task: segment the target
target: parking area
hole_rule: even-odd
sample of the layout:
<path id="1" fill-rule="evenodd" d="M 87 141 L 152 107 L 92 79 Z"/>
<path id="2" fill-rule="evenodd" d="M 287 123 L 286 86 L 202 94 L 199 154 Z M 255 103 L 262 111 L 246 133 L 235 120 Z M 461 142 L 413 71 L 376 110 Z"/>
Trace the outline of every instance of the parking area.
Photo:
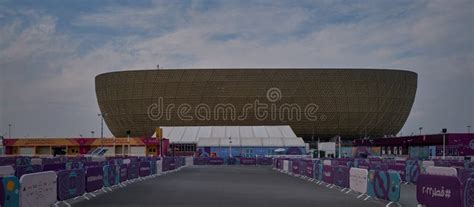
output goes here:
<path id="1" fill-rule="evenodd" d="M 269 167 L 247 166 L 194 166 L 185 168 L 178 172 L 131 184 L 126 187 L 99 196 L 88 201 L 83 201 L 73 204 L 73 206 L 96 207 L 113 206 L 228 206 L 313 206 L 326 206 L 337 207 L 341 206 L 368 207 L 385 206 L 386 202 L 372 200 L 364 201 L 357 199 L 355 194 L 347 194 L 340 192 L 336 189 L 332 189 L 274 171 Z M 404 186 L 402 190 L 410 193 L 402 192 L 401 200 L 402 206 L 416 206 L 414 191 L 414 186 Z"/>

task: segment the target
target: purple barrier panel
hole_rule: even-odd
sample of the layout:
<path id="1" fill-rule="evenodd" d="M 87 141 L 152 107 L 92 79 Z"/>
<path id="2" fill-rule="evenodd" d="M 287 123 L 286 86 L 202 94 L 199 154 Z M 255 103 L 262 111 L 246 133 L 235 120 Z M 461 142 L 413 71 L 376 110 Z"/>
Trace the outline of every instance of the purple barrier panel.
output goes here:
<path id="1" fill-rule="evenodd" d="M 398 173 L 399 174 L 402 181 L 405 181 L 405 171 L 406 173 L 405 168 L 406 168 L 404 163 L 402 164 L 392 163 L 387 165 L 388 170 L 394 171 Z"/>
<path id="2" fill-rule="evenodd" d="M 375 162 L 370 162 L 369 165 L 369 169 L 372 170 L 387 171 L 388 169 L 388 167 L 386 163 L 378 162 L 379 161 Z"/>
<path id="3" fill-rule="evenodd" d="M 70 160 L 67 162 L 66 163 L 66 168 L 67 170 L 74 169 L 83 169 L 84 167 L 84 163 L 79 159 L 75 160 Z"/>
<path id="4" fill-rule="evenodd" d="M 209 160 L 209 158 L 207 157 L 194 157 L 193 160 L 193 165 L 207 165 Z"/>
<path id="5" fill-rule="evenodd" d="M 210 158 L 208 162 L 210 166 L 211 165 L 223 165 L 224 163 L 224 159 L 222 158 Z"/>
<path id="6" fill-rule="evenodd" d="M 31 165 L 31 157 L 17 157 L 16 160 L 16 166 Z"/>
<path id="7" fill-rule="evenodd" d="M 243 165 L 256 165 L 257 163 L 256 158 L 249 158 L 241 157 L 240 160 L 240 164 Z"/>
<path id="8" fill-rule="evenodd" d="M 293 159 L 291 163 L 291 170 L 292 168 L 291 172 L 295 174 L 301 174 L 301 160 L 297 159 Z"/>
<path id="9" fill-rule="evenodd" d="M 258 157 L 257 160 L 257 164 L 260 165 L 272 165 L 273 163 L 273 159 L 268 157 Z"/>
<path id="10" fill-rule="evenodd" d="M 139 177 L 139 163 L 137 162 L 132 162 L 128 165 L 127 176 L 128 180 L 135 179 Z"/>
<path id="11" fill-rule="evenodd" d="M 53 164 L 54 163 L 52 158 L 41 158 L 42 160 L 42 165 L 51 164 Z"/>
<path id="12" fill-rule="evenodd" d="M 164 157 L 163 159 L 162 166 L 162 170 L 163 172 L 173 170 L 175 169 L 176 161 L 174 157 Z"/>
<path id="13" fill-rule="evenodd" d="M 313 178 L 314 175 L 313 170 L 314 166 L 313 165 L 313 161 L 311 160 L 303 160 L 304 164 L 303 175 L 310 178 Z"/>
<path id="14" fill-rule="evenodd" d="M 0 166 L 10 165 L 11 166 L 15 166 L 16 164 L 16 158 L 14 157 L 0 157 Z"/>
<path id="15" fill-rule="evenodd" d="M 150 175 L 151 173 L 151 169 L 150 162 L 148 161 L 144 161 L 146 162 L 140 162 L 139 167 L 139 176 L 141 177 L 145 177 Z"/>
<path id="16" fill-rule="evenodd" d="M 85 173 L 83 169 L 72 169 L 74 170 L 69 170 L 59 171 L 57 175 L 57 194 L 58 200 L 65 200 L 73 198 L 79 196 L 83 195 L 85 192 Z"/>
<path id="17" fill-rule="evenodd" d="M 102 166 L 100 162 L 85 162 L 84 165 L 84 167 L 97 167 Z"/>
<path id="18" fill-rule="evenodd" d="M 370 169 L 370 167 L 368 163 L 360 163 L 358 166 L 358 168 L 365 169 Z"/>
<path id="19" fill-rule="evenodd" d="M 124 164 L 120 165 L 120 182 L 123 182 L 127 180 L 128 174 L 128 165 Z"/>
<path id="20" fill-rule="evenodd" d="M 333 167 L 329 165 L 323 165 L 323 170 L 322 181 L 326 183 L 333 184 L 334 184 Z"/>
<path id="21" fill-rule="evenodd" d="M 88 192 L 92 192 L 102 188 L 103 186 L 103 168 L 98 166 L 94 166 L 92 167 L 87 167 L 86 170 L 86 189 L 84 189 Z"/>
<path id="22" fill-rule="evenodd" d="M 54 164 L 49 164 L 43 165 L 43 171 L 57 171 L 55 172 L 59 171 L 67 169 L 66 168 L 66 164 L 64 163 L 56 163 Z"/>
<path id="23" fill-rule="evenodd" d="M 461 191 L 461 187 L 458 177 L 448 176 L 430 175 L 422 174 L 418 176 L 416 188 L 416 195 L 418 203 L 431 207 L 462 207 Z"/>
<path id="24" fill-rule="evenodd" d="M 463 199 L 464 207 L 473 207 L 474 205 L 474 178 L 469 178 L 466 182 L 464 187 L 463 194 Z"/>
<path id="25" fill-rule="evenodd" d="M 349 172 L 350 168 L 345 166 L 335 166 L 337 167 L 333 167 L 333 180 L 334 184 L 342 188 L 349 188 Z"/>
<path id="26" fill-rule="evenodd" d="M 22 165 L 24 166 L 19 166 L 15 167 L 15 176 L 19 178 L 21 178 L 22 175 L 27 174 L 38 172 L 41 172 L 42 170 L 42 166 L 40 165 Z"/>

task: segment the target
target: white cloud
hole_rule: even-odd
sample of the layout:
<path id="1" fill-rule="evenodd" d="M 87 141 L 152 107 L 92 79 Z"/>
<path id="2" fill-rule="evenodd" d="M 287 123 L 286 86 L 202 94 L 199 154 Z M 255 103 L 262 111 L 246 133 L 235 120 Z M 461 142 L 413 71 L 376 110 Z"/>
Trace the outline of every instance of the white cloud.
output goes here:
<path id="1" fill-rule="evenodd" d="M 5 78 L 1 81 L 13 86 L 2 93 L 9 99 L 3 108 L 2 125 L 12 119 L 17 123 L 32 123 L 17 130 L 56 136 L 72 136 L 98 128 L 96 123 L 90 120 L 96 120 L 97 109 L 94 87 L 94 78 L 98 73 L 134 68 L 154 68 L 157 63 L 166 68 L 183 67 L 348 67 L 397 68 L 413 70 L 419 74 L 419 89 L 413 111 L 403 131 L 416 130 L 420 124 L 436 133 L 439 127 L 447 127 L 461 132 L 467 123 L 472 124 L 473 86 L 473 21 L 472 2 L 466 1 L 429 1 L 403 5 L 385 10 L 371 4 L 335 5 L 331 2 L 321 4 L 318 13 L 299 5 L 257 5 L 229 4 L 210 9 L 198 9 L 201 5 L 158 4 L 145 8 L 134 8 L 114 6 L 101 9 L 96 13 L 85 13 L 72 21 L 72 29 L 66 32 L 58 30 L 58 17 L 32 10 L 27 12 L 29 23 L 22 18 L 16 18 L 0 28 L 1 39 L 0 63 Z M 98 40 L 104 42 L 82 52 L 80 47 L 87 42 L 73 33 L 75 28 L 85 28 L 102 26 L 105 34 L 109 30 L 108 37 Z M 338 12 L 337 16 L 349 15 L 348 19 L 331 22 L 324 12 L 324 7 Z M 33 117 L 25 112 L 45 111 Z M 51 124 L 42 124 L 47 118 Z M 50 125 L 63 127 L 53 129 Z"/>

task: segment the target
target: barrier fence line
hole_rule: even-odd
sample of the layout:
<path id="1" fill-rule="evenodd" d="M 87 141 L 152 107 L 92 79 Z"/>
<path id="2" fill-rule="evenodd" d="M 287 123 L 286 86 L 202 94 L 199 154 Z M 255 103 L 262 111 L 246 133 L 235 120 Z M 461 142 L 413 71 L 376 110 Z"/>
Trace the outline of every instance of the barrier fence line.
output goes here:
<path id="1" fill-rule="evenodd" d="M 71 201 L 81 198 L 88 200 L 98 195 L 99 191 L 106 192 L 112 191 L 116 188 L 125 187 L 127 183 L 134 182 L 139 179 L 147 179 L 159 175 L 177 171 L 186 165 L 186 161 L 191 159 L 182 157 L 170 157 L 162 158 L 167 161 L 164 165 L 162 159 L 148 157 L 113 158 L 92 159 L 86 158 L 25 158 L 20 158 L 0 159 L 0 163 L 10 163 L 14 165 L 0 166 L 0 206 L 15 207 L 19 206 L 26 207 L 44 207 L 53 205 L 57 206 L 61 204 L 69 206 Z"/>

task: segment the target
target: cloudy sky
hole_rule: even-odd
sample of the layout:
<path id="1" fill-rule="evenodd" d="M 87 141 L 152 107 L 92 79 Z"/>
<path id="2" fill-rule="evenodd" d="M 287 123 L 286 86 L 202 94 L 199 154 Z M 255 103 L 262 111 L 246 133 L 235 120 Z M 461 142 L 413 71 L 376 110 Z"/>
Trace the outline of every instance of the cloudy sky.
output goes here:
<path id="1" fill-rule="evenodd" d="M 100 130 L 97 101 L 95 96 L 94 77 L 103 72 L 145 68 L 154 68 L 158 62 L 163 68 L 238 67 L 342 67 L 395 68 L 411 70 L 419 74 L 417 96 L 411 113 L 402 131 L 404 135 L 416 132 L 421 125 L 426 133 L 438 133 L 442 127 L 452 132 L 467 132 L 467 125 L 473 125 L 474 39 L 474 1 L 449 0 L 415 1 L 411 0 L 359 1 L 184 1 L 36 1 L 0 0 L 0 135 L 8 133 L 8 124 L 12 123 L 12 137 L 23 137 L 64 136 L 68 137 L 89 136 L 93 129 L 98 136 Z M 112 135 L 106 129 L 106 135 Z"/>

